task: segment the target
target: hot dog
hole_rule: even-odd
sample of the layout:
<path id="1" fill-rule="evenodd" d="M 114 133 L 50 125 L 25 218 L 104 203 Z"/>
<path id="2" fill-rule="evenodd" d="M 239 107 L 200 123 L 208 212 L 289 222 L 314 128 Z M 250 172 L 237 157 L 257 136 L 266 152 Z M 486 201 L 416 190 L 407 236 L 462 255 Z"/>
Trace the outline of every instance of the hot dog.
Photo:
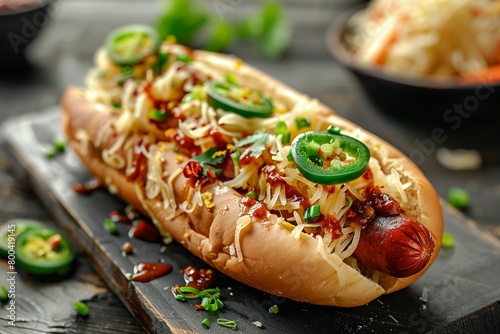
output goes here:
<path id="1" fill-rule="evenodd" d="M 337 115 L 323 104 L 299 93 L 232 56 L 192 50 L 165 41 L 159 48 L 145 54 L 136 63 L 123 65 L 122 58 L 112 57 L 109 48 L 97 51 L 96 67 L 89 72 L 86 89 L 68 88 L 62 100 L 62 127 L 70 144 L 88 170 L 112 192 L 148 215 L 165 237 L 172 237 L 214 268 L 250 286 L 278 295 L 315 304 L 349 307 L 362 305 L 385 293 L 394 292 L 411 284 L 428 269 L 439 251 L 442 232 L 442 217 L 436 193 L 421 171 L 406 157 L 389 144 Z M 123 66 L 133 74 L 123 79 Z M 165 55 L 169 58 L 158 67 Z"/>

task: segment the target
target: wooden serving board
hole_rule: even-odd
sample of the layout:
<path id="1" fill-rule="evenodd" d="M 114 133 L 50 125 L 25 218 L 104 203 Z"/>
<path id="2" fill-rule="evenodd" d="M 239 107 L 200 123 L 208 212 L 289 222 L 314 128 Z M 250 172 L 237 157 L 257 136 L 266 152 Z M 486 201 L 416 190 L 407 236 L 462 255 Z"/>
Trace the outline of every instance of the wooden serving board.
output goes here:
<path id="1" fill-rule="evenodd" d="M 402 291 L 382 297 L 362 307 L 347 309 L 311 305 L 281 298 L 248 287 L 217 272 L 217 282 L 222 291 L 222 299 L 226 306 L 219 316 L 237 321 L 239 333 L 422 333 L 426 332 L 449 333 L 489 333 L 500 332 L 500 242 L 478 228 L 476 224 L 443 202 L 445 230 L 453 234 L 456 240 L 455 248 L 442 250 L 436 262 L 420 280 Z M 110 235 L 103 227 L 103 221 L 112 210 L 124 210 L 125 204 L 105 191 L 98 191 L 84 197 L 71 191 L 74 183 L 88 181 L 90 177 L 80 164 L 76 156 L 69 150 L 49 161 L 43 153 L 59 130 L 59 109 L 55 107 L 45 111 L 17 117 L 3 124 L 1 131 L 14 162 L 67 235 L 81 248 L 99 274 L 149 333 L 161 333 L 234 332 L 214 324 L 215 316 L 194 309 L 194 302 L 177 302 L 169 290 L 171 286 L 184 283 L 180 270 L 190 265 L 206 269 L 205 264 L 176 243 L 165 246 L 128 238 L 126 225 L 119 224 L 119 236 Z M 134 265 L 142 261 L 157 262 L 161 260 L 174 266 L 172 274 L 148 283 L 130 282 L 125 274 L 131 272 Z M 132 256 L 121 256 L 121 245 L 130 240 L 136 251 Z M 212 327 L 206 332 L 200 325 L 205 316 L 212 320 Z M 279 314 L 271 314 L 267 311 L 273 305 L 279 305 Z M 262 322 L 262 328 L 255 325 L 256 321 Z M 281 248 L 286 252 L 286 244 Z"/>

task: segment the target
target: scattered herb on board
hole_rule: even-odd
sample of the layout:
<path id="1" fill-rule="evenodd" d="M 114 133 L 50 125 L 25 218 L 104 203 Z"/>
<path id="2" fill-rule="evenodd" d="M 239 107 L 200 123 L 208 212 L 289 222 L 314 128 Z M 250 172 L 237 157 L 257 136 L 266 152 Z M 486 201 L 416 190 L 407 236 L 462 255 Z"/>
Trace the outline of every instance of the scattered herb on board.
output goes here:
<path id="1" fill-rule="evenodd" d="M 274 305 L 269 308 L 269 313 L 272 314 L 277 314 L 279 311 L 279 309 L 277 305 Z"/>
<path id="2" fill-rule="evenodd" d="M 90 310 L 89 306 L 85 303 L 81 301 L 76 301 L 74 304 L 74 310 L 80 315 L 85 317 L 89 315 Z"/>
<path id="3" fill-rule="evenodd" d="M 218 318 L 217 321 L 218 324 L 224 327 L 226 327 L 235 330 L 237 329 L 237 325 L 236 321 L 232 320 L 225 319 L 221 318 Z"/>
<path id="4" fill-rule="evenodd" d="M 54 158 L 57 155 L 64 152 L 66 144 L 65 139 L 62 134 L 58 133 L 56 134 L 55 134 L 52 140 L 51 145 L 47 150 L 45 153 L 46 157 L 50 159 Z"/>
<path id="5" fill-rule="evenodd" d="M 115 222 L 109 218 L 105 218 L 104 223 L 104 227 L 108 233 L 113 234 L 111 235 L 116 235 L 118 234 L 118 230 L 117 226 Z"/>
<path id="6" fill-rule="evenodd" d="M 455 245 L 455 240 L 452 234 L 448 232 L 444 232 L 442 238 L 442 247 L 445 248 L 453 248 Z"/>
<path id="7" fill-rule="evenodd" d="M 210 328 L 210 320 L 207 318 L 205 318 L 202 322 L 202 327 L 207 330 Z"/>
<path id="8" fill-rule="evenodd" d="M 4 286 L 0 286 L 0 301 L 3 302 L 7 301 L 9 299 L 8 295 L 8 291 L 7 290 Z"/>
<path id="9" fill-rule="evenodd" d="M 450 188 L 447 195 L 447 199 L 450 204 L 456 208 L 460 210 L 464 210 L 468 207 L 469 203 L 469 194 L 465 189 L 458 187 L 453 187 L 451 188 Z"/>

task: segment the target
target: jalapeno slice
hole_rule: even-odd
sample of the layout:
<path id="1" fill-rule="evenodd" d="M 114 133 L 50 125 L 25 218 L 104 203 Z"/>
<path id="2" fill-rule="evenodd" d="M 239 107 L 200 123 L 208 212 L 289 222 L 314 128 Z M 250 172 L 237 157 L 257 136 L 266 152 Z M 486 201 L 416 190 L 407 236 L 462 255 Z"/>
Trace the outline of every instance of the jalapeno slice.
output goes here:
<path id="1" fill-rule="evenodd" d="M 73 248 L 67 239 L 59 232 L 46 227 L 34 227 L 20 234 L 16 240 L 16 264 L 27 272 L 40 275 L 59 274 L 64 274 L 68 272 L 75 257 Z"/>
<path id="2" fill-rule="evenodd" d="M 270 99 L 264 97 L 258 92 L 254 90 L 234 84 L 229 83 L 211 82 L 208 85 L 207 93 L 209 97 L 209 101 L 213 108 L 217 108 L 236 113 L 246 118 L 257 117 L 265 118 L 272 116 L 273 105 Z"/>
<path id="3" fill-rule="evenodd" d="M 34 220 L 24 219 L 13 219 L 6 222 L 0 226 L 0 256 L 4 257 L 8 257 L 9 249 L 13 250 L 10 252 L 14 252 L 15 245 L 15 241 L 19 235 L 25 231 L 34 227 L 39 227 L 44 225 L 42 223 Z"/>
<path id="4" fill-rule="evenodd" d="M 119 65 L 133 65 L 142 61 L 144 57 L 150 54 L 155 54 L 158 50 L 160 43 L 160 37 L 157 31 L 150 27 L 145 25 L 129 25 L 113 30 L 108 36 L 106 42 L 106 46 L 108 54 L 112 61 Z"/>
<path id="5" fill-rule="evenodd" d="M 305 178 L 313 182 L 326 185 L 339 184 L 351 181 L 361 176 L 366 170 L 370 157 L 370 151 L 363 143 L 356 139 L 348 136 L 328 132 L 316 131 L 310 131 L 298 135 L 293 141 L 291 145 L 291 157 L 299 170 Z M 347 153 L 352 161 L 342 161 L 343 154 Z"/>

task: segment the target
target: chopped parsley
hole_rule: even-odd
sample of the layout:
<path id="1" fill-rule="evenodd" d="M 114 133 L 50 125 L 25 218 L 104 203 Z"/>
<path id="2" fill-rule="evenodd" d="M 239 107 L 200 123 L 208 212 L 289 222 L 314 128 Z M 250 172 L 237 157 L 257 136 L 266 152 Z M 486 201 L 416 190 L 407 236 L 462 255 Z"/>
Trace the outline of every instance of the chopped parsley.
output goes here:
<path id="1" fill-rule="evenodd" d="M 225 157 L 225 151 L 219 151 L 214 147 L 201 154 L 192 158 L 192 160 L 199 163 L 203 169 L 204 176 L 207 176 L 207 171 L 211 171 L 212 173 L 219 174 L 223 170 L 215 167 L 214 166 L 222 163 Z"/>
<path id="2" fill-rule="evenodd" d="M 269 134 L 262 132 L 255 132 L 254 134 L 241 140 L 237 142 L 236 147 L 243 147 L 249 144 L 252 145 L 246 150 L 249 152 L 249 156 L 256 158 L 260 156 L 265 148 L 267 140 Z"/>

